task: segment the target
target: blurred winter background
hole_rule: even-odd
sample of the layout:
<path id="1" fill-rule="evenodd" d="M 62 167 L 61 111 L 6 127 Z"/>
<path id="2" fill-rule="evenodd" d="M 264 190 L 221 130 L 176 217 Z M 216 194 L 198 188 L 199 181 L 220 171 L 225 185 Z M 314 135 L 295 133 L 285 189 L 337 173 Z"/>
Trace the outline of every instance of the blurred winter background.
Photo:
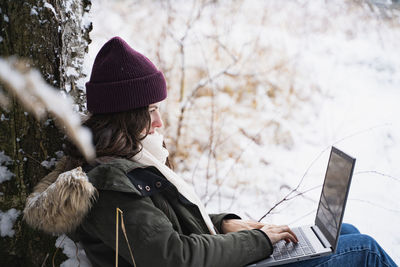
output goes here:
<path id="1" fill-rule="evenodd" d="M 400 49 L 400 14 L 398 4 L 387 1 L 302 1 L 298 0 L 282 1 L 144 1 L 121 0 L 115 1 L 95 0 L 93 4 L 90 18 L 93 22 L 92 41 L 86 62 L 88 75 L 99 48 L 112 36 L 121 36 L 135 49 L 149 57 L 164 73 L 168 81 L 169 97 L 162 107 L 165 125 L 163 131 L 176 171 L 193 184 L 210 212 L 234 212 L 245 218 L 258 219 L 268 212 L 263 222 L 296 225 L 313 223 L 330 149 L 334 145 L 357 158 L 356 167 L 344 220 L 357 226 L 361 231 L 374 237 L 399 264 L 400 262 L 400 170 L 397 161 L 400 157 Z"/>
<path id="2" fill-rule="evenodd" d="M 102 45 L 113 36 L 121 36 L 135 49 L 147 56 L 164 72 L 169 86 L 169 95 L 162 107 L 165 125 L 163 132 L 176 171 L 192 183 L 210 212 L 234 212 L 246 219 L 258 220 L 264 215 L 262 222 L 293 225 L 313 224 L 330 149 L 333 145 L 357 158 L 356 167 L 344 220 L 357 226 L 361 232 L 373 236 L 396 261 L 400 263 L 400 171 L 396 161 L 400 158 L 400 76 L 400 7 L 398 1 L 382 0 L 357 0 L 315 1 L 293 0 L 282 1 L 174 0 L 166 1 L 126 0 L 92 0 L 91 16 L 85 20 L 94 22 L 89 51 L 84 63 L 86 72 L 89 76 L 94 58 Z M 75 244 L 61 236 L 56 243 L 69 258 L 62 266 L 75 266 L 77 254 Z M 14 209 L 1 218 L 11 218 L 13 222 L 20 212 Z M 4 220 L 0 223 L 11 234 L 12 225 Z M 0 154 L 0 164 L 9 161 L 6 155 Z M 78 88 L 83 88 L 88 78 L 79 81 Z M 82 257 L 79 264 L 90 265 Z"/>

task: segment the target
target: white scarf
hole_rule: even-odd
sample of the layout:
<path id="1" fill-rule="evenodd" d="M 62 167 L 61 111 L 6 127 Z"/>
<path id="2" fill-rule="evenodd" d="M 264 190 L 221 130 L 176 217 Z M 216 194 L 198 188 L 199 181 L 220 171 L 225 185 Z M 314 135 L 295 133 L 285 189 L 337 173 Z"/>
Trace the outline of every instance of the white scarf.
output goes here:
<path id="1" fill-rule="evenodd" d="M 178 189 L 179 193 L 183 195 L 187 199 L 198 207 L 205 222 L 209 230 L 212 234 L 216 234 L 213 224 L 203 204 L 195 192 L 192 186 L 186 183 L 184 180 L 168 167 L 165 164 L 167 158 L 169 154 L 167 150 L 162 146 L 163 140 L 163 136 L 155 131 L 153 134 L 149 134 L 142 142 L 143 148 L 140 153 L 136 154 L 132 159 L 136 161 L 145 165 L 152 166 L 156 167 L 167 179 L 170 182 Z"/>

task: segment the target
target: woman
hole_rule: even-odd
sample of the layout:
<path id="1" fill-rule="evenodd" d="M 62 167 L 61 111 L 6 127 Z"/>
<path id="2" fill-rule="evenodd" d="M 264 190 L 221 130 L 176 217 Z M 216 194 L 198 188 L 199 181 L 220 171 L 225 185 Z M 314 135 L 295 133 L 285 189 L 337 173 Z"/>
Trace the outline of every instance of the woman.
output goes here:
<path id="1" fill-rule="evenodd" d="M 114 37 L 102 47 L 95 60 L 90 80 L 87 84 L 87 107 L 92 115 L 84 124 L 92 130 L 97 156 L 96 162 L 89 165 L 72 145 L 67 150 L 67 157 L 60 161 L 55 170 L 43 179 L 35 188 L 34 192 L 28 199 L 24 214 L 25 219 L 30 225 L 50 233 L 67 233 L 72 240 L 81 242 L 93 266 L 115 266 L 115 255 L 117 251 L 118 266 L 242 266 L 268 257 L 272 252 L 274 243 L 283 240 L 297 243 L 297 236 L 286 226 L 278 226 L 242 220 L 234 214 L 207 214 L 203 205 L 190 186 L 167 166 L 168 151 L 163 147 L 163 138 L 156 131 L 163 126 L 159 108 L 160 104 L 167 96 L 166 83 L 162 73 L 145 57 L 133 49 L 120 38 Z M 363 263 L 374 255 L 379 258 L 375 263 L 385 266 L 395 265 L 392 261 L 373 239 L 352 232 L 351 243 L 343 236 L 339 244 L 339 249 L 350 249 L 340 258 L 346 260 L 353 259 L 356 264 Z M 325 258 L 305 262 L 306 266 L 323 263 L 335 263 L 336 254 Z M 352 250 L 363 244 L 363 256 Z"/>

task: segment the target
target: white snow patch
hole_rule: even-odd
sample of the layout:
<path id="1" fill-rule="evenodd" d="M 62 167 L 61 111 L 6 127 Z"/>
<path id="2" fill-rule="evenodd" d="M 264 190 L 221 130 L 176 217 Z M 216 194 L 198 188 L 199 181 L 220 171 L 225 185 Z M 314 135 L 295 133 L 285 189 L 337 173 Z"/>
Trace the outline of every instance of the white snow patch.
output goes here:
<path id="1" fill-rule="evenodd" d="M 65 83 L 65 90 L 68 94 L 71 90 L 71 85 L 67 83 L 66 85 Z"/>
<path id="2" fill-rule="evenodd" d="M 63 253 L 69 258 L 61 264 L 60 267 L 73 267 L 77 266 L 84 267 L 90 267 L 92 266 L 89 260 L 86 255 L 85 251 L 80 243 L 76 243 L 70 239 L 65 235 L 62 235 L 57 238 L 55 246 L 62 249 Z"/>
<path id="3" fill-rule="evenodd" d="M 18 217 L 21 213 L 22 212 L 17 210 L 13 208 L 5 212 L 1 211 L 0 212 L 0 235 L 3 237 L 7 236 L 9 237 L 13 237 L 15 233 L 16 232 L 12 229 L 15 222 Z"/>
<path id="4" fill-rule="evenodd" d="M 82 18 L 82 26 L 84 29 L 88 29 L 90 26 L 92 22 L 92 16 L 87 12 L 85 12 Z"/>
<path id="5" fill-rule="evenodd" d="M 48 3 L 49 2 L 44 2 L 44 7 L 50 9 L 54 15 L 56 18 L 57 16 L 57 14 L 52 4 Z"/>
<path id="6" fill-rule="evenodd" d="M 69 76 L 73 76 L 78 77 L 79 75 L 75 68 L 71 67 L 68 67 L 66 70 L 66 75 Z"/>
<path id="7" fill-rule="evenodd" d="M 52 168 L 57 163 L 57 159 L 55 158 L 51 158 L 50 161 L 46 160 L 42 161 L 41 164 L 43 166 L 48 169 Z"/>
<path id="8" fill-rule="evenodd" d="M 9 18 L 5 13 L 4 15 L 4 20 L 5 22 L 9 22 Z"/>
<path id="9" fill-rule="evenodd" d="M 38 13 L 36 9 L 36 7 L 32 7 L 30 13 L 31 16 L 36 15 L 37 17 Z"/>
<path id="10" fill-rule="evenodd" d="M 58 159 L 62 158 L 64 156 L 64 152 L 62 151 L 56 151 L 55 154 L 57 158 Z"/>
<path id="11" fill-rule="evenodd" d="M 14 175 L 11 171 L 10 172 L 6 166 L 2 166 L 4 163 L 4 165 L 8 165 L 12 163 L 12 162 L 11 158 L 6 155 L 5 155 L 4 151 L 1 151 L 0 154 L 0 183 L 10 180 L 15 174 Z"/>
<path id="12" fill-rule="evenodd" d="M 4 166 L 0 166 L 0 183 L 2 183 L 6 181 L 11 180 L 12 177 L 15 176 L 12 172 L 8 170 L 8 168 Z"/>
<path id="13" fill-rule="evenodd" d="M 68 13 L 68 12 L 73 13 L 72 8 L 72 6 L 74 2 L 73 0 L 69 0 L 65 1 L 64 8 L 65 6 L 65 12 Z"/>

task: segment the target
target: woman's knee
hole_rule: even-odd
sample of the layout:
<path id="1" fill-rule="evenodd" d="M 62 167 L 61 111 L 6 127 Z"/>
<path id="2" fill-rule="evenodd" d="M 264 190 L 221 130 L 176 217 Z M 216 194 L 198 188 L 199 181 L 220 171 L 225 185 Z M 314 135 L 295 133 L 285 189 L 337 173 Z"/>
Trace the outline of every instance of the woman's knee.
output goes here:
<path id="1" fill-rule="evenodd" d="M 343 223 L 342 225 L 340 234 L 342 235 L 351 234 L 360 234 L 360 232 L 354 225 L 346 223 Z"/>
<path id="2" fill-rule="evenodd" d="M 368 235 L 362 234 L 352 234 L 348 235 L 344 235 L 339 238 L 339 242 L 336 253 L 332 255 L 329 261 L 333 260 L 337 262 L 343 261 L 348 262 L 353 262 L 352 266 L 396 266 L 392 259 L 390 257 L 378 243 L 375 239 Z"/>
<path id="3" fill-rule="evenodd" d="M 383 250 L 374 238 L 368 235 L 364 234 L 356 234 L 352 235 L 345 235 L 339 238 L 338 250 L 342 252 L 354 251 L 359 250 L 368 250 L 380 254 Z"/>
<path id="4" fill-rule="evenodd" d="M 376 251 L 381 250 L 381 248 L 377 241 L 372 237 L 368 235 L 364 234 L 361 234 L 357 235 L 360 241 L 360 245 L 362 245 L 369 248 L 372 251 Z"/>

